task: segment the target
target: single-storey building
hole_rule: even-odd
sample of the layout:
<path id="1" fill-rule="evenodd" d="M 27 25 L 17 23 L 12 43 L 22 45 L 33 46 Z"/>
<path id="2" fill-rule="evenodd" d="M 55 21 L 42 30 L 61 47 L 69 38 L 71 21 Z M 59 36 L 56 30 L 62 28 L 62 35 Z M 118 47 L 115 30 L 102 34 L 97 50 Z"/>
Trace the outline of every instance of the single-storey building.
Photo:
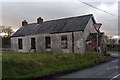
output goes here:
<path id="1" fill-rule="evenodd" d="M 89 39 L 91 35 L 91 34 L 95 34 L 97 32 L 93 25 L 94 24 L 97 22 L 95 20 L 93 14 L 87 14 L 89 15 L 85 15 L 74 17 L 60 19 L 47 21 L 44 22 L 42 18 L 41 17 L 37 18 L 37 22 L 36 23 L 32 23 L 28 24 L 28 23 L 25 19 L 22 23 L 22 25 L 11 37 L 11 50 L 15 52 L 42 52 L 46 51 L 54 53 L 73 53 L 71 52 L 80 53 L 84 53 L 86 51 L 90 51 L 88 50 L 89 45 L 88 45 L 90 41 Z M 96 45 L 93 46 L 96 47 Z"/>

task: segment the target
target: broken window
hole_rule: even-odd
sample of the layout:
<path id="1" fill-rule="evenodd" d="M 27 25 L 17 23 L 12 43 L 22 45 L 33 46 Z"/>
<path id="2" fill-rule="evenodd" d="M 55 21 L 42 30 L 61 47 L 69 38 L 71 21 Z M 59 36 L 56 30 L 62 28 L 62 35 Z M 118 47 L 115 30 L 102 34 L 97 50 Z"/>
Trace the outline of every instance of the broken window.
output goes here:
<path id="1" fill-rule="evenodd" d="M 45 44 L 46 48 L 51 48 L 51 40 L 49 36 L 48 36 L 46 37 L 45 38 Z"/>
<path id="2" fill-rule="evenodd" d="M 31 38 L 31 49 L 36 49 L 35 38 Z"/>
<path id="3" fill-rule="evenodd" d="M 67 49 L 67 36 L 61 36 L 61 45 L 62 49 Z"/>
<path id="4" fill-rule="evenodd" d="M 18 39 L 18 49 L 23 49 L 22 39 Z"/>

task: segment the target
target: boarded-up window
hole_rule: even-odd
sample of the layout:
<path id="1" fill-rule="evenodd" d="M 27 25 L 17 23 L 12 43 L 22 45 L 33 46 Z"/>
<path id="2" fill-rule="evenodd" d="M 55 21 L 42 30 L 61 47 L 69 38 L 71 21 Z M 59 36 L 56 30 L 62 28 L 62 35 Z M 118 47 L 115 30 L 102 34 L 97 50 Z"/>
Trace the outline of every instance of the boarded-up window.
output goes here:
<path id="1" fill-rule="evenodd" d="M 18 49 L 23 49 L 22 39 L 18 39 Z"/>
<path id="2" fill-rule="evenodd" d="M 31 38 L 31 49 L 36 49 L 36 47 L 35 38 Z"/>
<path id="3" fill-rule="evenodd" d="M 61 45 L 62 49 L 67 49 L 67 36 L 61 36 Z"/>
<path id="4" fill-rule="evenodd" d="M 51 41 L 50 36 L 46 36 L 48 37 L 45 37 L 45 44 L 46 48 L 51 48 Z"/>

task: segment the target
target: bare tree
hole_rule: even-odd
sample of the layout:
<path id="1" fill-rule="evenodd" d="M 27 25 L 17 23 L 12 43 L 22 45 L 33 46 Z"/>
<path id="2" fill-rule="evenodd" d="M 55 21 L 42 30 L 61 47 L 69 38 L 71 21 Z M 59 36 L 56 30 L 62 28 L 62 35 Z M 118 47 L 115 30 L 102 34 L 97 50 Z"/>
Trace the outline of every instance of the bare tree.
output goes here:
<path id="1" fill-rule="evenodd" d="M 120 40 L 119 38 L 118 43 L 120 46 Z"/>
<path id="2" fill-rule="evenodd" d="M 14 32 L 12 28 L 9 26 L 0 26 L 1 28 L 1 32 L 0 30 L 1 33 L 5 33 L 4 37 L 8 37 L 9 38 L 12 34 Z"/>

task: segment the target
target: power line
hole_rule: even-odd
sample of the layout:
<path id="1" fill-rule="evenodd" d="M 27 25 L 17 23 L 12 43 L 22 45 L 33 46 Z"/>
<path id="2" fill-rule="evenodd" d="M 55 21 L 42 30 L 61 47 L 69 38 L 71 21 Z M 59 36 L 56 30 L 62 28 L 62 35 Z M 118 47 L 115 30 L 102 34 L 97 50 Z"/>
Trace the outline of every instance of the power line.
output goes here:
<path id="1" fill-rule="evenodd" d="M 85 2 L 83 2 L 80 0 L 79 1 L 83 3 L 84 3 L 84 4 L 96 9 L 108 14 L 113 16 L 120 17 L 116 15 L 106 11 L 98 8 L 92 5 Z"/>

